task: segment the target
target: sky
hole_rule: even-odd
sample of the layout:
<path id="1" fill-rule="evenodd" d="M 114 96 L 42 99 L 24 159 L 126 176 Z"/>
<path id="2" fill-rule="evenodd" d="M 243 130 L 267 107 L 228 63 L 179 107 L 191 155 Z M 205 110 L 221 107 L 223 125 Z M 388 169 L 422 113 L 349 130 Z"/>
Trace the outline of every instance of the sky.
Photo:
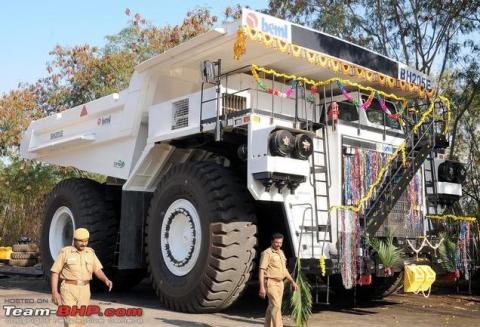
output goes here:
<path id="1" fill-rule="evenodd" d="M 178 1 L 148 0 L 143 1 L 125 0 L 84 0 L 80 1 L 50 0 L 17 0 L 13 1 L 1 1 L 0 11 L 0 95 L 16 88 L 19 82 L 33 82 L 46 75 L 46 64 L 49 59 L 48 53 L 58 44 L 65 46 L 72 46 L 82 44 L 101 46 L 105 44 L 105 36 L 115 34 L 125 27 L 129 19 L 125 14 L 125 9 L 130 7 L 132 14 L 139 13 L 145 18 L 159 27 L 166 24 L 175 25 L 181 23 L 187 11 L 200 7 L 207 7 L 222 20 L 224 8 L 239 3 L 243 6 L 247 5 L 253 9 L 262 9 L 267 7 L 268 1 L 264 0 L 236 0 L 231 1 L 223 0 L 209 1 L 201 0 L 197 1 L 189 0 Z"/>

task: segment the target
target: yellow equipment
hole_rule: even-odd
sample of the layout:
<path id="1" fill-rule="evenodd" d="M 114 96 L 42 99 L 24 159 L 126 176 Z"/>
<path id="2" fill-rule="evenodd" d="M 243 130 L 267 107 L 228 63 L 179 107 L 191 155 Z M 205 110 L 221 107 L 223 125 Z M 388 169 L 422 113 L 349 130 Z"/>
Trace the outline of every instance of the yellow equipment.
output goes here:
<path id="1" fill-rule="evenodd" d="M 411 292 L 416 293 L 429 291 L 436 278 L 436 274 L 430 266 L 424 265 L 417 265 L 413 264 L 405 266 L 404 288 L 404 292 Z"/>
<path id="2" fill-rule="evenodd" d="M 12 247 L 0 247 L 0 260 L 9 260 L 12 252 Z"/>

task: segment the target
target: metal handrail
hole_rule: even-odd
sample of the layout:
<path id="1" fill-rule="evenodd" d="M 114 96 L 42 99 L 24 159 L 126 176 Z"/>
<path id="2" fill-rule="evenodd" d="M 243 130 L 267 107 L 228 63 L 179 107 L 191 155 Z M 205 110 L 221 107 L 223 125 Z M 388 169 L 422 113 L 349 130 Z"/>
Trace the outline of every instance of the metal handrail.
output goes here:
<path id="1" fill-rule="evenodd" d="M 312 224 L 313 222 L 313 209 L 311 203 L 296 203 L 294 204 L 290 203 L 290 205 L 291 207 L 296 206 L 307 206 L 307 208 L 305 208 L 303 213 L 302 222 L 300 226 L 300 234 L 298 244 L 297 257 L 298 259 L 300 257 L 299 252 L 300 254 L 302 235 L 303 237 L 303 232 L 302 228 L 304 225 L 305 219 L 305 215 L 307 210 L 310 209 Z M 314 254 L 313 239 L 312 242 L 312 258 L 314 258 Z M 313 231 L 312 233 L 312 238 L 313 236 Z"/>
<path id="2" fill-rule="evenodd" d="M 386 174 L 383 180 L 389 177 L 389 180 L 384 186 L 383 181 L 380 185 L 380 193 L 378 193 L 375 200 L 370 207 L 366 214 L 368 216 L 376 205 L 380 199 L 387 191 L 387 187 L 392 184 L 397 176 L 403 168 L 400 164 L 396 169 L 394 173 L 390 176 Z M 423 133 L 418 139 L 416 143 L 412 142 L 413 145 L 407 156 L 408 157 L 414 152 L 417 146 L 423 139 L 427 134 L 429 130 L 433 125 L 435 121 L 433 121 L 424 129 Z M 407 137 L 407 139 L 411 137 L 414 141 L 415 134 L 413 133 Z M 398 161 L 398 157 L 395 160 L 396 163 Z"/>

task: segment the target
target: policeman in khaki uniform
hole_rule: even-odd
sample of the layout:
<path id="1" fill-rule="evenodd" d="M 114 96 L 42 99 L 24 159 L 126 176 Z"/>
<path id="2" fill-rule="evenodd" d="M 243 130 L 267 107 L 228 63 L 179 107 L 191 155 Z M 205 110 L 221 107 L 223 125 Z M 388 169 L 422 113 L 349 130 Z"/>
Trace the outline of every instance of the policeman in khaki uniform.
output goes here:
<path id="1" fill-rule="evenodd" d="M 89 306 L 90 294 L 90 288 L 89 283 L 93 274 L 104 283 L 111 291 L 113 284 L 106 276 L 102 270 L 103 267 L 92 248 L 87 247 L 89 236 L 88 230 L 84 228 L 78 228 L 74 233 L 74 246 L 68 246 L 63 248 L 60 252 L 51 269 L 51 278 L 52 298 L 53 302 L 57 305 L 63 304 L 64 305 L 81 307 L 82 305 Z M 85 326 L 83 317 L 74 317 L 65 318 L 65 326 Z M 62 280 L 59 294 L 58 290 L 58 283 L 59 275 Z"/>
<path id="2" fill-rule="evenodd" d="M 275 233 L 272 237 L 271 245 L 272 246 L 262 252 L 260 261 L 259 272 L 259 282 L 260 286 L 259 295 L 262 298 L 268 297 L 269 301 L 269 304 L 267 308 L 264 327 L 283 327 L 281 310 L 285 278 L 290 282 L 294 291 L 297 291 L 298 287 L 288 271 L 286 265 L 286 257 L 281 249 L 283 242 L 283 235 L 279 233 Z"/>

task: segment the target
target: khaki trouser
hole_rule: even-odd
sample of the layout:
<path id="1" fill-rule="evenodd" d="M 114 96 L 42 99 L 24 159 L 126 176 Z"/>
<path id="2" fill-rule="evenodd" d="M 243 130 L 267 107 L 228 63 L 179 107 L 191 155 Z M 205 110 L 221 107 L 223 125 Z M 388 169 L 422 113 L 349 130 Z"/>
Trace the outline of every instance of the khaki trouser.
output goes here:
<path id="1" fill-rule="evenodd" d="M 283 281 L 279 281 L 272 279 L 267 279 L 265 283 L 266 285 L 266 291 L 269 302 L 266 312 L 265 321 L 264 327 L 283 327 L 282 316 L 281 310 L 284 285 Z"/>
<path id="2" fill-rule="evenodd" d="M 62 305 L 72 306 L 76 306 L 80 308 L 82 305 L 87 306 L 89 305 L 90 297 L 90 288 L 89 284 L 81 286 L 69 284 L 62 282 L 60 289 L 60 293 L 62 300 Z M 85 317 L 81 317 L 77 315 L 75 316 L 71 316 L 65 317 L 64 322 L 65 327 L 77 327 L 85 326 Z"/>

